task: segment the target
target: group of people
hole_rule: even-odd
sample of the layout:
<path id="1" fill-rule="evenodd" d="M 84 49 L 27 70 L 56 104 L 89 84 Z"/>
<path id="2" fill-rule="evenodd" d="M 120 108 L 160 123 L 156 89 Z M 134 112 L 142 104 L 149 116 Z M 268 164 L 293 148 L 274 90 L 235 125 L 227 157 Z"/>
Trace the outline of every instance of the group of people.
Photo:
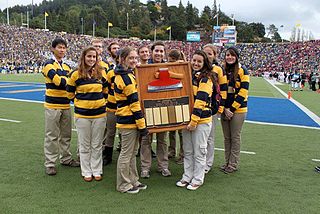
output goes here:
<path id="1" fill-rule="evenodd" d="M 137 70 L 141 64 L 161 63 L 186 61 L 183 52 L 177 49 L 170 50 L 166 59 L 167 48 L 163 42 L 154 42 L 152 46 L 142 45 L 137 48 L 131 47 L 122 47 L 116 42 L 111 42 L 107 48 L 109 58 L 103 58 L 104 42 L 98 39 L 91 40 L 91 45 L 82 50 L 77 68 L 73 72 L 64 59 L 68 46 L 67 42 L 61 38 L 57 38 L 52 41 L 51 46 L 52 57 L 44 63 L 43 73 L 46 85 L 45 104 L 45 138 L 44 142 L 45 166 L 45 173 L 54 176 L 57 172 L 56 163 L 59 158 L 62 165 L 81 168 L 81 174 L 85 182 L 99 181 L 103 179 L 103 165 L 111 164 L 116 129 L 121 137 L 121 149 L 117 163 L 117 191 L 127 193 L 136 193 L 148 187 L 140 182 L 136 161 L 136 155 L 140 151 L 141 170 L 139 175 L 143 178 L 150 178 L 152 158 L 151 152 L 152 136 L 148 131 L 143 113 L 141 109 L 135 76 Z M 190 62 L 192 70 L 192 84 L 194 99 L 190 121 L 186 128 L 179 132 L 181 148 L 179 161 L 184 164 L 184 172 L 180 180 L 175 184 L 179 187 L 185 187 L 190 190 L 197 190 L 204 182 L 205 174 L 209 172 L 213 166 L 215 129 L 220 116 L 224 136 L 225 154 L 225 162 L 219 169 L 226 173 L 235 173 L 239 168 L 239 160 L 241 140 L 241 131 L 246 115 L 249 84 L 249 73 L 240 63 L 240 53 L 235 47 L 231 47 L 226 50 L 224 59 L 220 66 L 217 60 L 218 49 L 210 43 L 193 53 Z M 167 142 L 168 136 L 167 132 L 156 133 L 157 144 L 156 148 L 157 160 L 157 170 L 165 177 L 170 176 L 168 146 Z M 73 160 L 70 151 L 71 129 L 71 119 L 70 104 L 71 100 L 74 104 L 74 116 L 78 139 L 78 160 Z M 171 132 L 169 138 L 174 139 L 170 144 L 171 156 L 175 156 L 175 132 Z"/>

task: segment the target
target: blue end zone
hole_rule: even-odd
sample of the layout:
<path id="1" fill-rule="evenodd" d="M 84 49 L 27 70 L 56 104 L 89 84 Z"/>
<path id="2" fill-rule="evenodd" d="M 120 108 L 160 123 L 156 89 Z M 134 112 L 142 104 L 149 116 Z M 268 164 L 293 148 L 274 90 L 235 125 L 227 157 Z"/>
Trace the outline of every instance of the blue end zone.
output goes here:
<path id="1" fill-rule="evenodd" d="M 313 127 L 320 127 L 316 122 L 315 122 L 306 114 L 299 108 L 287 99 L 272 98 L 254 97 L 249 97 L 248 104 L 248 111 L 247 120 L 259 122 L 274 123 L 292 125 L 306 126 Z M 44 102 L 45 96 L 45 91 L 26 92 L 22 93 L 16 93 L 10 94 L 9 91 L 24 90 L 37 89 L 41 88 L 45 89 L 45 84 L 39 83 L 33 83 L 11 82 L 0 82 L 0 98 L 9 98 Z M 13 87 L 3 87 L 7 85 L 20 85 Z"/>
<path id="2" fill-rule="evenodd" d="M 41 83 L 37 83 L 19 82 L 0 82 L 0 97 L 3 98 L 20 99 L 25 100 L 36 101 L 40 101 L 44 102 L 45 97 L 44 96 L 45 94 L 45 84 Z M 11 91 L 26 90 L 31 90 L 36 89 L 36 90 L 40 89 L 43 88 L 44 90 L 42 91 L 27 92 L 13 93 L 7 93 Z M 10 85 L 15 85 L 14 87 L 10 87 Z"/>
<path id="3" fill-rule="evenodd" d="M 312 119 L 293 103 L 287 99 L 271 98 L 253 97 L 249 97 L 248 104 L 248 111 L 247 120 L 254 121 L 271 123 L 275 123 L 292 125 L 296 125 L 314 127 L 320 127 L 317 123 L 312 120 Z"/>

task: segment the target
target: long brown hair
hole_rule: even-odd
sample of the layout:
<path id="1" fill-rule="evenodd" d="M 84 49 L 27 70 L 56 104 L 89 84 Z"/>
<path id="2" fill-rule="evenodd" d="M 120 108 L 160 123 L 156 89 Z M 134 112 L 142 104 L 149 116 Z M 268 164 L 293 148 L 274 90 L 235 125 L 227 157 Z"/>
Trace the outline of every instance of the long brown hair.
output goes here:
<path id="1" fill-rule="evenodd" d="M 210 78 L 214 85 L 216 87 L 218 83 L 218 79 L 216 74 L 212 71 L 212 66 L 208 58 L 206 53 L 204 51 L 200 50 L 196 50 L 194 54 L 192 55 L 198 55 L 203 57 L 204 61 L 203 67 L 200 70 L 201 74 L 200 72 L 199 80 L 205 77 L 206 77 Z"/>
<path id="2" fill-rule="evenodd" d="M 95 48 L 91 46 L 89 46 L 82 51 L 78 68 L 79 78 L 85 79 L 89 79 L 89 73 L 92 79 L 93 78 L 100 80 L 102 78 L 102 74 L 101 73 L 102 67 L 99 65 L 98 54 Z M 86 64 L 85 61 L 85 57 L 88 53 L 90 51 L 94 51 L 96 54 L 97 59 L 96 62 L 92 68 L 88 69 Z"/>
<path id="3" fill-rule="evenodd" d="M 119 57 L 119 62 L 120 60 L 119 64 L 120 64 L 126 69 L 128 69 L 127 65 L 123 64 L 125 63 L 125 60 L 129 55 L 132 51 L 136 51 L 136 49 L 132 47 L 128 46 L 130 47 L 126 47 L 120 50 Z"/>
<path id="4" fill-rule="evenodd" d="M 231 48 L 227 50 L 225 54 L 225 59 L 228 52 L 233 56 L 237 57 L 236 58 L 236 62 L 233 64 L 227 64 L 226 60 L 224 60 L 224 64 L 223 65 L 227 75 L 228 80 L 235 83 L 236 79 L 238 75 L 239 69 L 239 63 L 238 54 Z"/>

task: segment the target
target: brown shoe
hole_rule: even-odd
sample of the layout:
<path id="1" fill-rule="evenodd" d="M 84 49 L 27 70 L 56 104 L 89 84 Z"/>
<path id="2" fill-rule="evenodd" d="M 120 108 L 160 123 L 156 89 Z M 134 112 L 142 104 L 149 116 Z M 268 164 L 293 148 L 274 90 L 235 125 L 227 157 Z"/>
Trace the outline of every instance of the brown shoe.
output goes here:
<path id="1" fill-rule="evenodd" d="M 47 175 L 51 176 L 56 175 L 57 172 L 55 167 L 46 167 L 45 172 Z"/>
<path id="2" fill-rule="evenodd" d="M 93 180 L 92 176 L 88 177 L 85 176 L 83 177 L 84 181 L 89 182 L 91 182 Z"/>
<path id="3" fill-rule="evenodd" d="M 228 166 L 228 164 L 226 164 L 222 165 L 219 169 L 221 170 L 219 171 L 225 171 L 225 170 Z"/>
<path id="4" fill-rule="evenodd" d="M 231 166 L 229 166 L 225 168 L 224 172 L 227 173 L 233 173 L 237 171 L 237 169 Z"/>
<path id="5" fill-rule="evenodd" d="M 96 181 L 100 181 L 104 178 L 100 175 L 96 176 L 94 176 L 94 178 Z"/>
<path id="6" fill-rule="evenodd" d="M 68 162 L 66 163 L 60 163 L 64 166 L 75 167 L 80 167 L 80 162 L 76 160 L 73 159 Z"/>

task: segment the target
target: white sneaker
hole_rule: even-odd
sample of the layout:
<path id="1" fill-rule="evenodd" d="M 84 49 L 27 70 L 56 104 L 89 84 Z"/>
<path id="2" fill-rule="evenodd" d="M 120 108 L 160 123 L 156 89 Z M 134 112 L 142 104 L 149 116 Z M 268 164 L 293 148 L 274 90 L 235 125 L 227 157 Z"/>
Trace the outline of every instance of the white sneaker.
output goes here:
<path id="1" fill-rule="evenodd" d="M 176 186 L 181 187 L 186 187 L 189 183 L 183 180 L 179 180 L 181 181 L 176 182 Z"/>
<path id="2" fill-rule="evenodd" d="M 189 184 L 187 187 L 188 190 L 196 190 L 201 186 L 199 185 L 193 184 Z"/>

